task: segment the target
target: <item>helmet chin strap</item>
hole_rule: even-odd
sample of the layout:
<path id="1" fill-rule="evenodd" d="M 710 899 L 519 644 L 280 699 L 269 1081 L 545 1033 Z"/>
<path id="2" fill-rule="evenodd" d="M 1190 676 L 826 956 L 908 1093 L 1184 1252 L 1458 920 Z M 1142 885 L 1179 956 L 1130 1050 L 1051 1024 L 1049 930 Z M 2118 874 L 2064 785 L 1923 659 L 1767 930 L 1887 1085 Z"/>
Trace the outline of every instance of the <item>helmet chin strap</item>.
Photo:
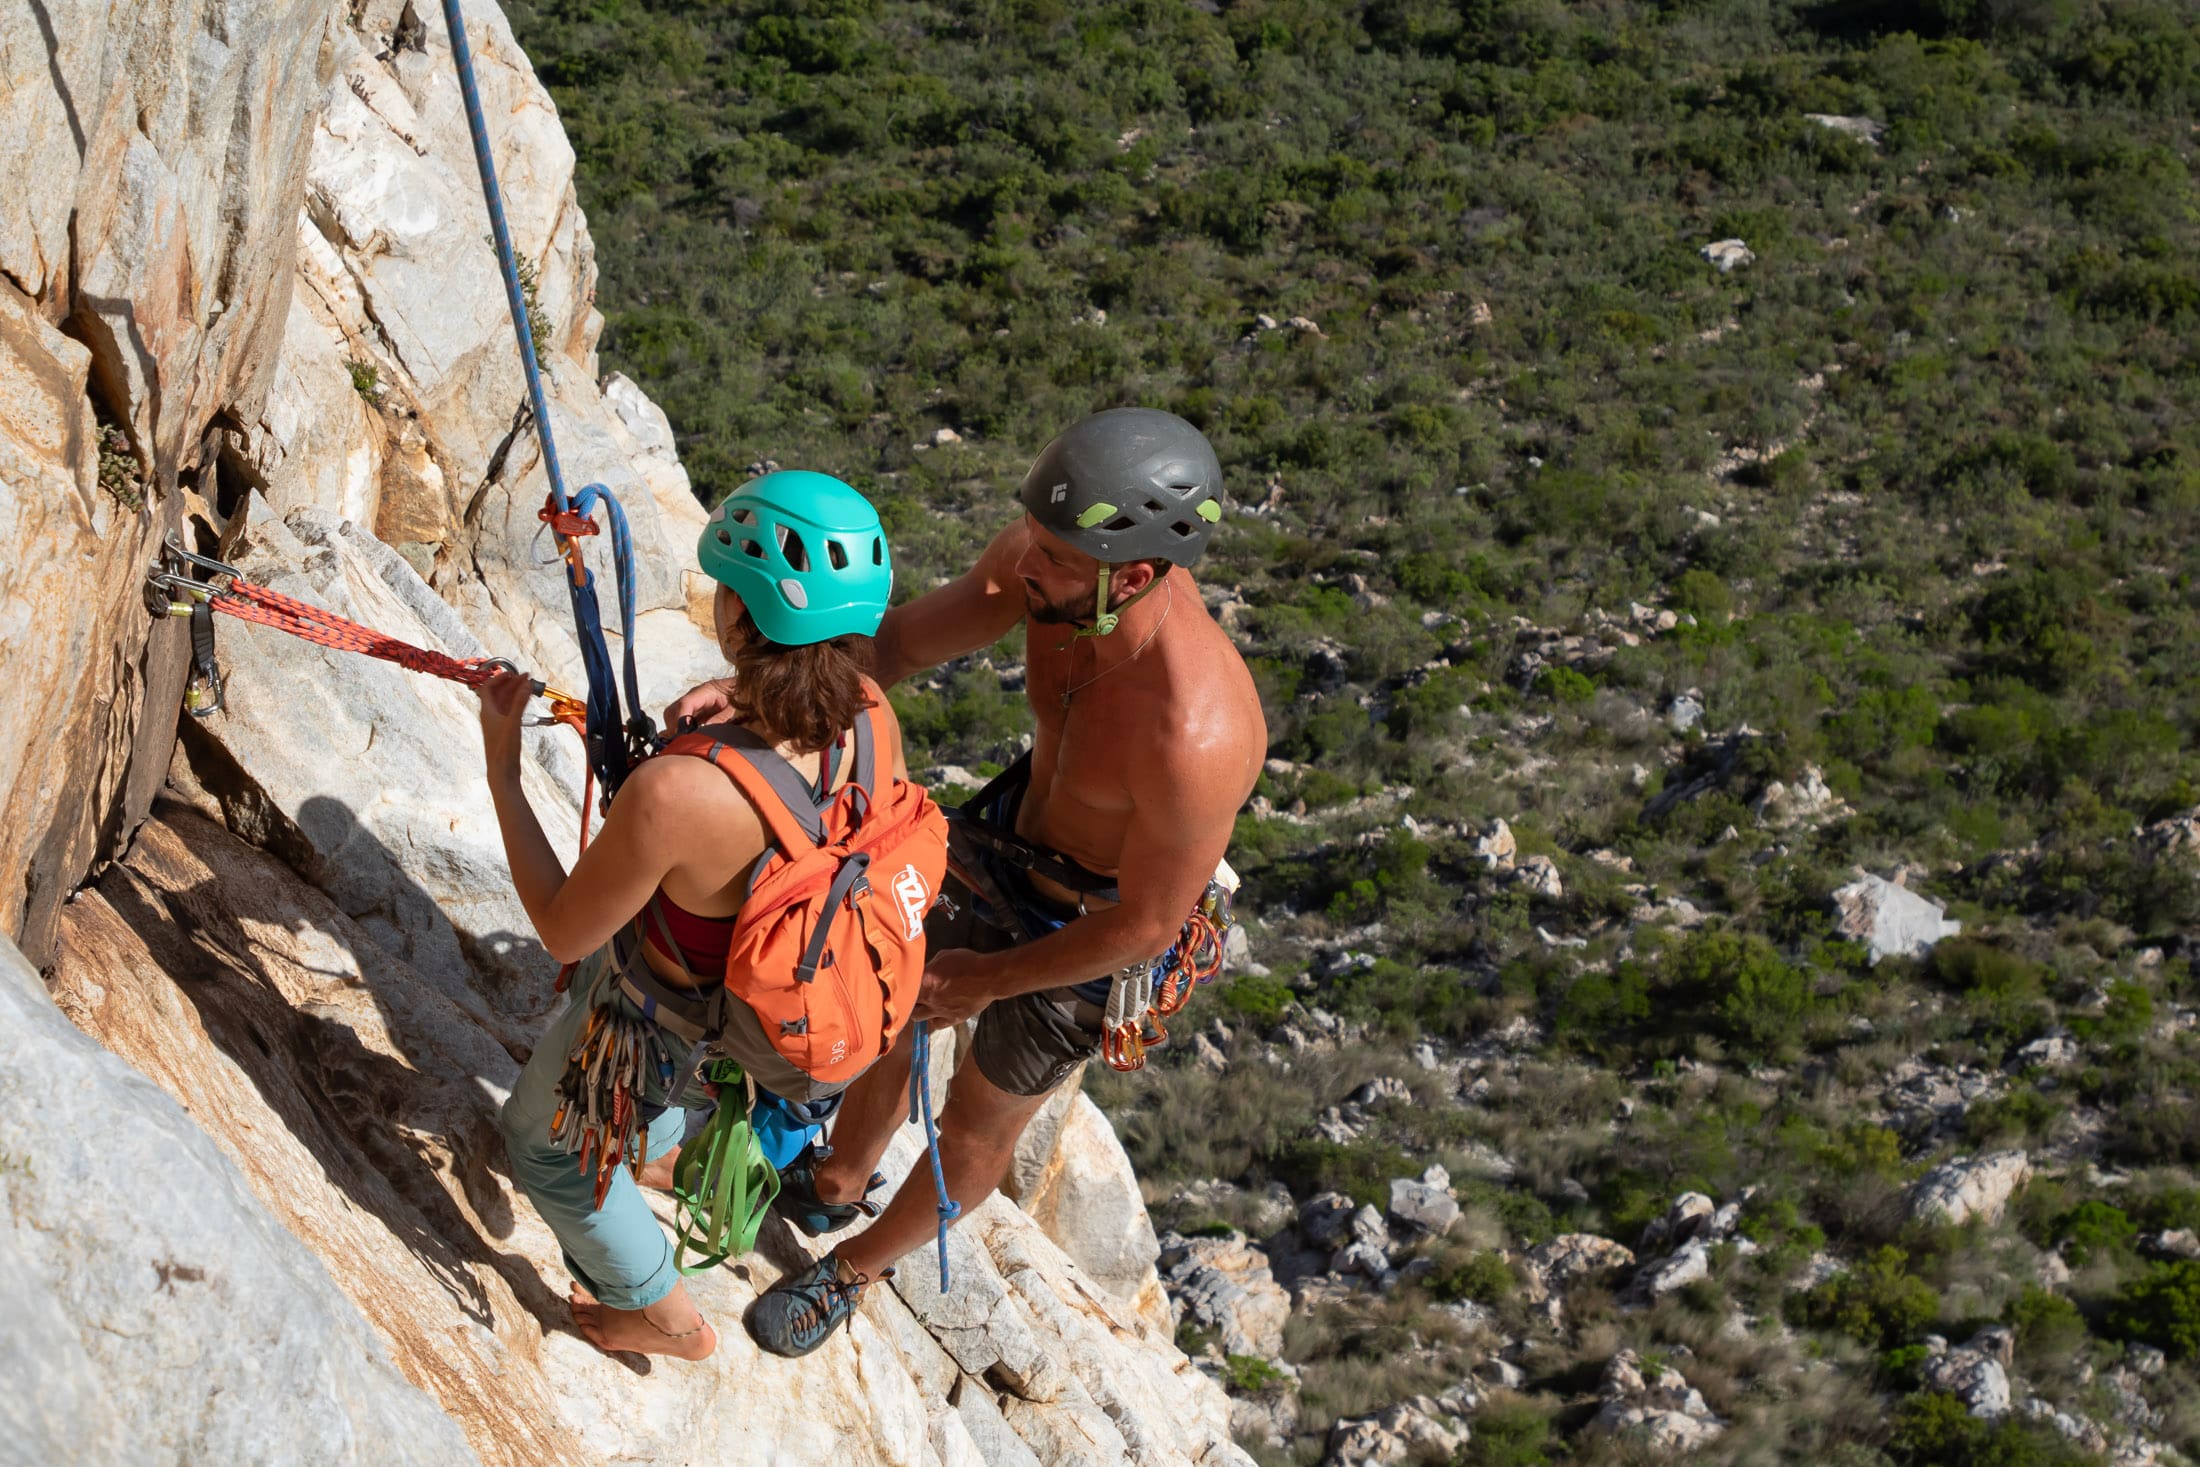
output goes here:
<path id="1" fill-rule="evenodd" d="M 1101 563 L 1096 578 L 1096 596 L 1095 619 L 1091 626 L 1077 629 L 1073 634 L 1072 640 L 1090 637 L 1102 637 L 1112 634 L 1120 625 L 1121 613 L 1160 586 L 1165 579 L 1165 575 L 1156 575 L 1147 585 L 1131 595 L 1120 607 L 1110 610 L 1108 603 L 1111 587 L 1112 567 L 1109 563 Z"/>

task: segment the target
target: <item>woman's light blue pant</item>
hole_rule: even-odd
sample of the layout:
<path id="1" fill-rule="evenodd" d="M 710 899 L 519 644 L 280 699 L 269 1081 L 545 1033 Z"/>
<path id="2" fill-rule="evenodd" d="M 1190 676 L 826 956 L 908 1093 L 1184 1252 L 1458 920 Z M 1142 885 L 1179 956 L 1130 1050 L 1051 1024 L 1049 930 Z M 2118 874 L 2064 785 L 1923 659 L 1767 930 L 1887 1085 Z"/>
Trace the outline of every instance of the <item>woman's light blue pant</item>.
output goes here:
<path id="1" fill-rule="evenodd" d="M 550 1132 L 567 1055 L 597 991 L 608 982 L 608 954 L 599 952 L 577 968 L 564 1006 L 555 1013 L 501 1112 L 500 1120 L 514 1177 L 560 1242 L 566 1266 L 575 1279 L 607 1307 L 625 1310 L 640 1309 L 666 1296 L 680 1281 L 671 1242 L 626 1168 L 617 1168 L 600 1209 L 594 1205 L 595 1171 L 582 1172 L 576 1157 L 552 1143 Z M 644 1158 L 653 1160 L 681 1143 L 686 1113 L 674 1104 L 655 1075 L 645 1080 L 644 1105 L 664 1108 L 648 1124 Z M 688 1045 L 677 1037 L 660 1030 L 679 1082 Z"/>

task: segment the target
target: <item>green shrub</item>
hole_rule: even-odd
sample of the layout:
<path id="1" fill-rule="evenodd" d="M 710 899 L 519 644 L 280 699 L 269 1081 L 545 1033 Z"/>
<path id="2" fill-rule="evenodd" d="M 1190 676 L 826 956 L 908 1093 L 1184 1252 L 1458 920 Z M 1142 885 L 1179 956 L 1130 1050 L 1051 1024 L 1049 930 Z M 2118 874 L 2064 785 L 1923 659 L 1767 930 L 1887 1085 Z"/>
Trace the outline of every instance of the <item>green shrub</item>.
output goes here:
<path id="1" fill-rule="evenodd" d="M 1793 1310 L 1799 1321 L 1812 1327 L 1837 1331 L 1863 1343 L 1889 1350 L 1909 1341 L 1939 1314 L 1940 1299 L 1928 1283 L 1907 1272 L 1908 1254 L 1892 1245 L 1881 1247 L 1857 1267 L 1835 1276 L 1793 1301 Z"/>
<path id="2" fill-rule="evenodd" d="M 1693 569 L 1682 574 L 1674 584 L 1671 600 L 1674 606 L 1695 616 L 1702 622 L 1716 624 L 1724 622 L 1731 613 L 1733 603 L 1732 594 L 1725 582 L 1717 575 L 1707 570 Z"/>
<path id="3" fill-rule="evenodd" d="M 1595 697 L 1596 685 L 1589 677 L 1569 667 L 1553 666 L 1544 669 L 1537 677 L 1536 685 L 1539 691 L 1561 703 L 1570 704 L 1586 703 Z"/>
<path id="4" fill-rule="evenodd" d="M 1225 1361 L 1224 1379 L 1226 1387 L 1231 1393 L 1241 1395 L 1260 1395 L 1287 1389 L 1289 1378 L 1269 1361 L 1257 1355 L 1230 1354 Z"/>
<path id="5" fill-rule="evenodd" d="M 2018 1347 L 2034 1360 L 2057 1361 L 2068 1359 L 2089 1337 L 2084 1316 L 2070 1300 L 2036 1285 L 2028 1285 L 2006 1310 L 2005 1319 L 2017 1336 Z"/>
<path id="6" fill-rule="evenodd" d="M 2138 1228 L 2120 1208 L 2098 1200 L 2087 1200 L 2066 1212 L 2054 1222 L 2052 1234 L 2072 1263 L 2082 1266 L 2099 1257 L 2127 1253 L 2137 1238 Z"/>
<path id="7" fill-rule="evenodd" d="M 2200 1357 L 2200 1260 L 2150 1263 L 2143 1274 L 2120 1287 L 2107 1313 L 2106 1322 L 2111 1334 L 2152 1344 L 2180 1358 Z"/>
<path id="8" fill-rule="evenodd" d="M 1263 1025 L 1277 1022 L 1294 996 L 1288 985 L 1271 976 L 1248 973 L 1240 973 L 1227 979 L 1222 985 L 1219 997 L 1222 1007 L 1230 1013 Z"/>
<path id="9" fill-rule="evenodd" d="M 1548 1467 L 1551 1429 L 1547 1414 L 1529 1401 L 1501 1401 L 1484 1405 L 1473 1417 L 1471 1438 L 1452 1458 L 1453 1467 Z"/>
<path id="10" fill-rule="evenodd" d="M 2016 1419 L 1988 1420 L 1974 1417 L 1958 1397 L 1931 1391 L 1906 1397 L 1896 1409 L 1888 1444 L 1889 1453 L 1905 1467 L 2083 1467 L 2097 1460 L 2044 1425 Z"/>
<path id="11" fill-rule="evenodd" d="M 1429 1276 L 1429 1290 L 1434 1297 L 1449 1302 L 1469 1302 L 1493 1306 L 1510 1297 L 1516 1282 L 1510 1266 L 1494 1252 L 1479 1252 L 1440 1268 Z"/>

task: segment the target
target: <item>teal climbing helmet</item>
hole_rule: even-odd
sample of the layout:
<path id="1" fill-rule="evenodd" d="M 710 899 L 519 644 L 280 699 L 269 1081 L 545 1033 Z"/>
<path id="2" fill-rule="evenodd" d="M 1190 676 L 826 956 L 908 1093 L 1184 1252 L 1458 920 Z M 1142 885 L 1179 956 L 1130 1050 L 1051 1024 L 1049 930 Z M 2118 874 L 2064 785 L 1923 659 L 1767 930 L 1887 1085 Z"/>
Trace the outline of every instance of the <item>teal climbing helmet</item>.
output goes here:
<path id="1" fill-rule="evenodd" d="M 739 595 L 762 635 L 781 645 L 807 645 L 850 634 L 874 635 L 887 606 L 892 582 L 891 561 L 878 513 L 862 495 L 837 478 L 820 472 L 791 470 L 770 472 L 738 488 L 711 514 L 697 545 L 701 570 Z"/>

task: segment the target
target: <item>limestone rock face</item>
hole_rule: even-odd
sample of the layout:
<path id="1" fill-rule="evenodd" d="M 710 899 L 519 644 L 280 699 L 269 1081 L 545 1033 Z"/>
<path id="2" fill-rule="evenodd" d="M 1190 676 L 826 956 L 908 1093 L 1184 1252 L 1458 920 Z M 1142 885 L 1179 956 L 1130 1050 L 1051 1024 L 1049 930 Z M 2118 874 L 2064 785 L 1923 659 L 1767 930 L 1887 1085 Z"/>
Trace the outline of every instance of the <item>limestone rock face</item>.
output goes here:
<path id="1" fill-rule="evenodd" d="M 0 1196 L 11 1225 L 0 1231 L 0 1377 L 9 1382 L 0 1410 L 11 1459 L 29 1461 L 451 1463 L 474 1460 L 460 1432 L 429 1397 L 401 1376 L 375 1332 L 308 1249 L 255 1197 L 245 1177 L 174 1100 L 66 1021 L 15 945 L 0 937 Z"/>
<path id="2" fill-rule="evenodd" d="M 1161 1250 L 1126 1154 L 1106 1118 L 1082 1091 L 1068 1084 L 1042 1110 L 1020 1145 L 1007 1192 L 1099 1287 L 1132 1304 L 1162 1311 L 1152 1317 L 1165 1318 L 1155 1264 Z"/>
<path id="3" fill-rule="evenodd" d="M 0 601 L 12 691 L 0 737 L 0 863 L 14 873 L 0 911 L 87 1040 L 58 1021 L 32 973 L 0 982 L 0 1090 L 32 1096 L 0 1116 L 0 1289 L 9 1377 L 40 1383 L 0 1409 L 0 1426 L 42 1460 L 757 1463 L 1240 1465 L 1226 1396 L 1173 1346 L 1151 1228 L 1120 1146 L 1091 1102 L 1069 1094 L 1018 1195 L 976 1208 L 955 1235 L 956 1290 L 943 1299 L 921 1254 L 821 1352 L 799 1363 L 759 1354 L 736 1323 L 756 1294 L 809 1255 L 775 1223 L 759 1253 L 692 1283 L 724 1342 L 708 1364 L 633 1371 L 572 1332 L 557 1245 L 510 1182 L 494 1117 L 546 1015 L 551 969 L 511 891 L 480 770 L 473 698 L 456 687 L 229 619 L 219 622 L 228 709 L 175 738 L 185 628 L 141 610 L 140 571 L 170 530 L 278 589 L 453 656 L 509 655 L 559 687 L 584 687 L 562 575 L 538 560 L 545 452 L 528 414 L 440 15 L 412 0 L 153 0 L 0 10 L 0 526 L 24 551 Z M 635 649 L 647 708 L 723 669 L 692 563 L 702 521 L 664 416 L 628 381 L 596 382 L 593 254 L 555 112 L 491 0 L 468 0 L 468 22 L 517 249 L 529 268 L 556 439 L 570 488 L 600 481 L 623 502 L 637 552 Z M 573 849 L 582 765 L 568 733 L 531 735 L 525 785 L 555 844 Z M 604 539 L 587 542 L 608 626 L 618 622 Z M 138 487 L 100 487 L 102 432 Z M 897 1178 L 919 1159 L 905 1129 L 885 1165 Z M 248 1423 L 230 1403 L 288 1402 Z M 52 1172 L 17 1170 L 16 1154 L 54 1158 Z"/>
<path id="4" fill-rule="evenodd" d="M 571 1331 L 556 1243 L 508 1180 L 494 1114 L 518 1067 L 489 1028 L 280 863 L 194 813 L 164 805 L 130 857 L 69 908 L 56 994 L 68 1015 L 170 1093 L 222 1146 L 266 1209 L 319 1256 L 376 1330 L 402 1375 L 435 1398 L 483 1462 L 931 1463 L 998 1426 L 1044 1461 L 1087 1460 L 1233 1464 L 1226 1397 L 1171 1346 L 1166 1332 L 1088 1281 L 1031 1220 L 1002 1198 L 980 1208 L 953 1234 L 954 1292 L 941 1299 L 928 1251 L 906 1259 L 894 1289 L 873 1290 L 851 1330 L 802 1362 L 759 1353 L 736 1323 L 756 1294 L 808 1257 L 781 1223 L 768 1224 L 761 1253 L 689 1282 L 699 1304 L 721 1327 L 721 1350 L 708 1364 L 634 1375 Z M 884 1166 L 898 1180 L 921 1161 L 914 1129 L 904 1128 Z"/>

